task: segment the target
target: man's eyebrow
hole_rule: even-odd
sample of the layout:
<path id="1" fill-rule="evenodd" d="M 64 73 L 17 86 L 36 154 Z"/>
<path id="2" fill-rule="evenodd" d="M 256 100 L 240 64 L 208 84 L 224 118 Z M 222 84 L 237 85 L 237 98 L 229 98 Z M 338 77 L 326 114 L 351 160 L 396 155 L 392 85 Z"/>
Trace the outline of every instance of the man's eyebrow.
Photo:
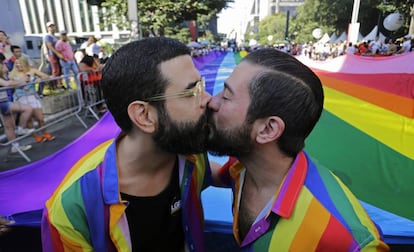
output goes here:
<path id="1" fill-rule="evenodd" d="M 196 81 L 188 84 L 185 89 L 191 89 L 195 87 L 199 81 L 201 81 L 201 79 Z"/>
<path id="2" fill-rule="evenodd" d="M 227 82 L 224 82 L 224 89 L 227 89 L 231 94 L 235 94 L 234 93 L 232 89 L 228 84 Z"/>

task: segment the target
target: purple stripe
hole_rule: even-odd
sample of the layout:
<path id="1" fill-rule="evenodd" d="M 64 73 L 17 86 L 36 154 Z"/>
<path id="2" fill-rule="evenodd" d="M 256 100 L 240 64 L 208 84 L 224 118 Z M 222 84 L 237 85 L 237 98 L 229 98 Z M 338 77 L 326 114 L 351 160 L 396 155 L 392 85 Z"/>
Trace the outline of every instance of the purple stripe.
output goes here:
<path id="1" fill-rule="evenodd" d="M 292 167 L 288 173 L 284 182 L 280 190 L 272 209 L 273 212 L 278 213 L 278 211 L 282 203 L 289 185 L 296 170 L 297 165 L 299 156 L 297 156 L 292 166 Z"/>

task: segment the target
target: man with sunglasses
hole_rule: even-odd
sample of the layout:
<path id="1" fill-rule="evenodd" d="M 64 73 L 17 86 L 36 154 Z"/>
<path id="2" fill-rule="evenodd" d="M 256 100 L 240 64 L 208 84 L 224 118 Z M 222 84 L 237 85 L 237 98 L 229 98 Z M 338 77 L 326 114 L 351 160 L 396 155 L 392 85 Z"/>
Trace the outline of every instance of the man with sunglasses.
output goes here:
<path id="1" fill-rule="evenodd" d="M 205 133 L 206 122 L 205 109 L 212 96 L 204 92 L 205 82 L 194 65 L 188 47 L 174 39 L 158 37 L 132 42 L 120 48 L 107 62 L 104 69 L 101 83 L 107 106 L 122 131 L 114 140 L 99 145 L 76 164 L 46 203 L 42 224 L 42 241 L 44 251 L 68 251 L 77 250 L 112 251 L 204 251 L 205 245 L 203 239 L 203 213 L 200 197 L 201 191 L 210 184 L 211 175 L 204 144 L 207 137 Z"/>

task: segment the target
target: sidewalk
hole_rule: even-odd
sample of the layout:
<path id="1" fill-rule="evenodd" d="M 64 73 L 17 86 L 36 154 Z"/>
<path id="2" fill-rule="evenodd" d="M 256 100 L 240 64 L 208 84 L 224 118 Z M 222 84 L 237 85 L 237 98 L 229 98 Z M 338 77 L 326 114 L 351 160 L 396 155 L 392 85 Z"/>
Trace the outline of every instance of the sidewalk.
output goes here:
<path id="1" fill-rule="evenodd" d="M 20 145 L 25 145 L 29 144 L 33 147 L 24 153 L 30 158 L 32 163 L 42 159 L 50 155 L 63 148 L 81 135 L 87 130 L 74 115 L 65 120 L 50 126 L 47 130 L 56 137 L 54 140 L 40 143 L 35 142 L 33 137 L 29 136 L 20 141 Z M 9 153 L 11 146 L 0 146 L 0 172 L 17 168 L 29 164 L 24 158 L 17 153 L 13 154 Z M 89 128 L 98 121 L 93 116 L 83 116 L 84 112 L 83 111 L 79 114 Z M 46 121 L 54 119 L 50 116 L 45 118 Z"/>

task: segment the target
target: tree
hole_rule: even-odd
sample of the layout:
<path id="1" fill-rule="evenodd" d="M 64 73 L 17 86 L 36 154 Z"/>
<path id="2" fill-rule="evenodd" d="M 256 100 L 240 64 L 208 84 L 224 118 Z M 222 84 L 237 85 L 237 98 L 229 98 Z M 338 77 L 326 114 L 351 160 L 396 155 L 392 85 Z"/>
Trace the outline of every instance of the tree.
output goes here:
<path id="1" fill-rule="evenodd" d="M 163 35 L 177 32 L 183 36 L 181 31 L 183 21 L 190 20 L 199 20 L 201 16 L 215 15 L 224 8 L 226 8 L 228 3 L 233 2 L 233 0 L 173 0 L 169 1 L 163 0 L 137 0 L 138 4 L 139 18 L 144 35 Z M 121 28 L 125 28 L 129 27 L 129 23 L 127 19 L 127 1 L 123 0 L 106 0 L 100 6 L 112 9 L 104 14 L 109 23 L 115 23 Z"/>
<path id="2" fill-rule="evenodd" d="M 269 16 L 260 21 L 258 27 L 258 32 L 256 33 L 252 31 L 246 34 L 245 41 L 250 41 L 251 39 L 255 39 L 262 45 L 272 45 L 278 41 L 284 40 L 285 29 L 286 19 L 286 13 L 280 13 L 273 15 Z M 268 40 L 269 36 L 271 36 L 272 40 Z"/>
<path id="3" fill-rule="evenodd" d="M 314 28 L 320 28 L 330 35 L 334 32 L 339 35 L 344 31 L 348 31 L 348 26 L 351 20 L 354 0 L 306 0 L 303 5 L 297 7 L 297 15 L 292 18 L 292 24 L 289 33 L 297 32 L 297 36 L 296 40 L 302 42 L 315 41 L 311 34 Z M 360 26 L 360 33 L 365 35 L 371 31 L 375 25 L 379 25 L 380 30 L 384 35 L 396 37 L 406 34 L 408 30 L 409 4 L 407 0 L 390 0 L 386 1 L 382 0 L 368 0 L 361 1 L 358 19 Z M 392 34 L 383 29 L 382 22 L 385 16 L 397 10 L 406 17 L 406 24 L 398 31 Z"/>

